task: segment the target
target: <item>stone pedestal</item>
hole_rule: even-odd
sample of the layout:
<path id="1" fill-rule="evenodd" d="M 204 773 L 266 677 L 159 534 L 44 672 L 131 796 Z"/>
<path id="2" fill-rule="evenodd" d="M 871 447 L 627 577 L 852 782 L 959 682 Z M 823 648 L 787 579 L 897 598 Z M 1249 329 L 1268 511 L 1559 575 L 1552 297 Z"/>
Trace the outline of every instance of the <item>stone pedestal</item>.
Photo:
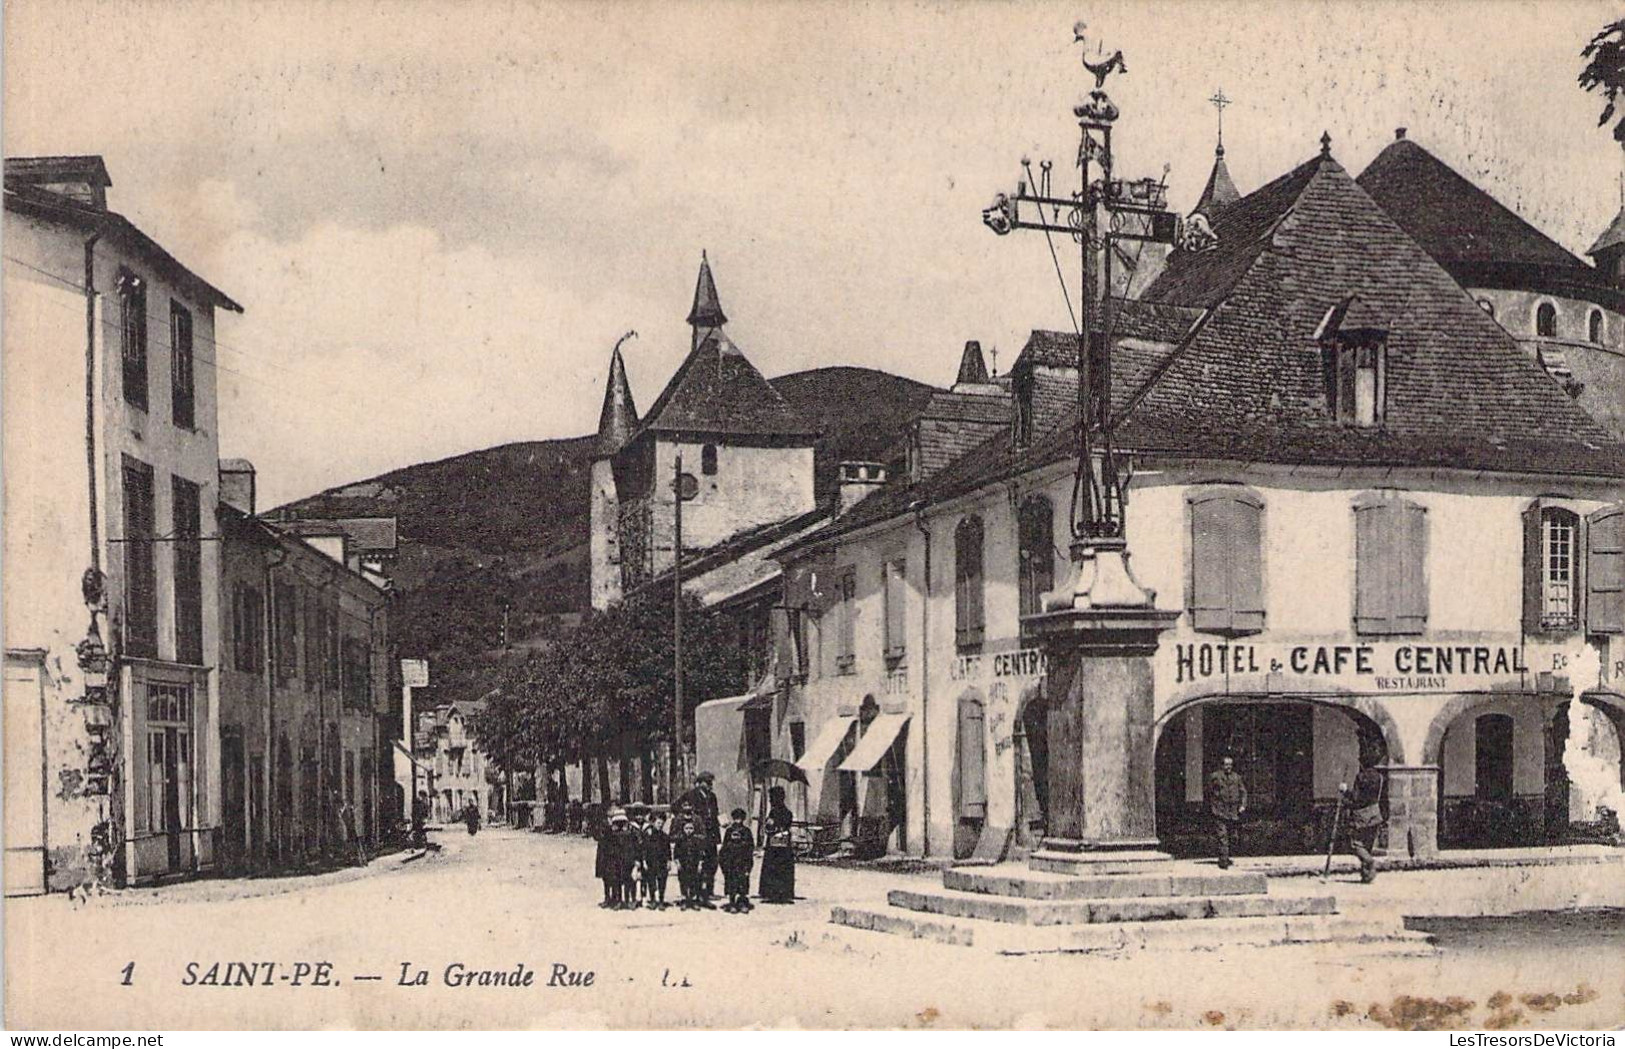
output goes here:
<path id="1" fill-rule="evenodd" d="M 1080 588 L 1071 601 L 1024 620 L 1024 631 L 1045 650 L 1047 667 L 1049 774 L 1049 826 L 1044 848 L 1075 851 L 1156 849 L 1154 766 L 1155 699 L 1152 660 L 1162 634 L 1180 614 L 1154 608 L 1151 595 L 1131 579 L 1120 543 L 1089 551 L 1093 556 L 1080 560 L 1080 576 L 1087 574 L 1091 586 Z"/>
<path id="2" fill-rule="evenodd" d="M 1386 778 L 1386 795 L 1388 802 L 1388 820 L 1386 828 L 1387 853 L 1390 858 L 1424 860 L 1435 858 L 1438 852 L 1438 816 L 1440 771 L 1438 766 L 1403 766 L 1391 765 L 1383 768 Z"/>

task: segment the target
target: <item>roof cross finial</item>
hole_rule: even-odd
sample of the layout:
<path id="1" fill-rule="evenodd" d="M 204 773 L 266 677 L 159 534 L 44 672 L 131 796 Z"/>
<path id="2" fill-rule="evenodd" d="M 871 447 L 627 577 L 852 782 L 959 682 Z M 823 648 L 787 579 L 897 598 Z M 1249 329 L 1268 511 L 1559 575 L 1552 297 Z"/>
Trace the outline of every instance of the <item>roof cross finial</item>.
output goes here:
<path id="1" fill-rule="evenodd" d="M 1321 151 L 1322 156 L 1330 156 L 1332 140 L 1329 131 L 1324 131 L 1320 139 Z"/>
<path id="2" fill-rule="evenodd" d="M 1216 156 L 1224 156 L 1222 112 L 1224 108 L 1232 104 L 1232 100 L 1225 96 L 1221 87 L 1208 101 L 1214 106 L 1217 112 L 1217 137 Z"/>

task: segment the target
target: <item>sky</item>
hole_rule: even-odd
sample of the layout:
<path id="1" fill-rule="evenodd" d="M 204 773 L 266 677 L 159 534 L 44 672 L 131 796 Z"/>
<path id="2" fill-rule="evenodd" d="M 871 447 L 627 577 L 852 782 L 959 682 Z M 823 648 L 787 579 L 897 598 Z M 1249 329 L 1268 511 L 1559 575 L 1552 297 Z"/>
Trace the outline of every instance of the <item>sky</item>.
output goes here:
<path id="1" fill-rule="evenodd" d="M 5 13 L 3 141 L 6 155 L 101 153 L 113 179 L 109 203 L 247 309 L 216 318 L 221 454 L 254 460 L 264 507 L 404 465 L 514 441 L 579 435 L 595 429 L 610 349 L 621 335 L 637 405 L 647 408 L 689 348 L 686 316 L 702 249 L 709 254 L 733 339 L 767 376 L 820 366 L 860 364 L 943 385 L 951 381 L 965 340 L 978 338 L 1005 371 L 1032 329 L 1068 327 L 1067 311 L 1041 235 L 993 236 L 979 218 L 996 192 L 1014 190 L 1021 158 L 1054 159 L 1057 189 L 1072 187 L 1078 130 L 1070 109 L 1090 87 L 1071 28 L 1084 18 L 1091 44 L 1124 51 L 1128 72 L 1108 85 L 1123 114 L 1115 132 L 1119 173 L 1168 177 L 1174 207 L 1194 205 L 1213 161 L 1216 90 L 1223 89 L 1226 160 L 1243 194 L 1311 157 L 1328 131 L 1334 156 L 1355 174 L 1405 125 L 1410 136 L 1578 253 L 1620 208 L 1621 150 L 1597 124 L 1602 102 L 1576 87 L 1582 45 L 1619 11 L 1607 3 L 1252 3 L 920 4 L 392 2 L 7 0 Z"/>

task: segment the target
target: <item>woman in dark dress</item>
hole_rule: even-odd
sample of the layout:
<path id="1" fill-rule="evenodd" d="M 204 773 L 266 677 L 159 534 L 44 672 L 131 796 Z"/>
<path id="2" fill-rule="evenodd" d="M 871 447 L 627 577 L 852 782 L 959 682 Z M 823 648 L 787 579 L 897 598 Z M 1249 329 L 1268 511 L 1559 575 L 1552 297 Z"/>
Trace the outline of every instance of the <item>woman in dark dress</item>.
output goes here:
<path id="1" fill-rule="evenodd" d="M 793 903 L 795 891 L 795 863 L 791 835 L 792 814 L 785 802 L 785 789 L 781 786 L 773 786 L 769 792 L 770 803 L 763 835 L 764 848 L 759 884 L 759 896 L 763 903 Z"/>

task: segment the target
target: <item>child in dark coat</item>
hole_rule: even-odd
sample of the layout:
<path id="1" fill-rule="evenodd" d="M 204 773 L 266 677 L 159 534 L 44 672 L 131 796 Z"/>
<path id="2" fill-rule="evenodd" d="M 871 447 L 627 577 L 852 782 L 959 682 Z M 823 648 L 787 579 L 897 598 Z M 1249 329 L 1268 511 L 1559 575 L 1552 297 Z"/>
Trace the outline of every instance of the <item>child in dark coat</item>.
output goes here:
<path id="1" fill-rule="evenodd" d="M 595 876 L 602 880 L 604 897 L 601 906 L 609 908 L 619 905 L 620 899 L 620 888 L 621 844 L 612 820 L 609 825 L 604 826 L 598 831 L 595 865 Z"/>
<path id="2" fill-rule="evenodd" d="M 753 909 L 749 899 L 750 889 L 750 873 L 753 865 L 755 843 L 752 833 L 745 822 L 747 814 L 743 808 L 735 808 L 731 814 L 732 821 L 723 831 L 718 861 L 725 878 L 725 890 L 729 903 L 723 908 L 737 914 Z"/>
<path id="3" fill-rule="evenodd" d="M 656 814 L 651 817 L 643 835 L 642 865 L 643 871 L 643 890 L 650 907 L 658 909 L 665 909 L 665 892 L 672 852 L 672 842 L 664 827 L 660 816 Z"/>
<path id="4" fill-rule="evenodd" d="M 697 824 L 689 815 L 682 824 L 674 848 L 679 866 L 679 881 L 683 898 L 682 907 L 689 908 L 708 906 L 704 900 L 704 871 L 709 852 L 709 842 L 700 834 Z"/>

